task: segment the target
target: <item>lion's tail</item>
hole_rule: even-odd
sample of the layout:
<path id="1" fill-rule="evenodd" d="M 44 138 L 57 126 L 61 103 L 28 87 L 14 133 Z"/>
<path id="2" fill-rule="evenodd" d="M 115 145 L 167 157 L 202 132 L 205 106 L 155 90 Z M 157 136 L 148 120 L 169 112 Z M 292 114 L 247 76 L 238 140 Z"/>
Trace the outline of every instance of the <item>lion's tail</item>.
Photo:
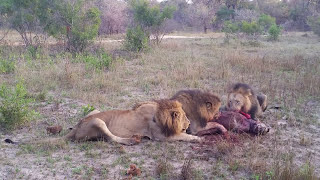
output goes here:
<path id="1" fill-rule="evenodd" d="M 62 137 L 52 138 L 43 139 L 39 140 L 33 140 L 25 142 L 17 142 L 10 139 L 5 139 L 4 141 L 5 143 L 21 145 L 19 144 L 47 144 L 58 145 L 62 143 L 64 143 L 69 140 L 73 140 L 76 133 L 76 129 L 74 127 L 68 134 Z"/>
<path id="2" fill-rule="evenodd" d="M 24 142 L 17 142 L 10 139 L 5 139 L 4 142 L 6 143 L 18 145 L 33 144 L 44 144 L 57 145 L 61 145 L 66 143 L 68 139 L 67 140 L 66 136 L 62 136 L 64 137 L 51 138 L 36 140 L 32 140 Z"/>
<path id="3" fill-rule="evenodd" d="M 15 142 L 10 139 L 5 139 L 4 142 L 11 144 L 18 144 L 18 142 Z"/>

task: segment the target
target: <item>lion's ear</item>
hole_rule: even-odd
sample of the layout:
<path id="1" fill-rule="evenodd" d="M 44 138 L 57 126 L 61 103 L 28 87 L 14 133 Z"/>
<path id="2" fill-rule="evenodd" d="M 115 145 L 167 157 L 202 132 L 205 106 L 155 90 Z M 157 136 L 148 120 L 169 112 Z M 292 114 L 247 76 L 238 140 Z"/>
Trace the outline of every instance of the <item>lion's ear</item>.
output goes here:
<path id="1" fill-rule="evenodd" d="M 250 89 L 240 89 L 239 93 L 240 92 L 243 96 L 251 96 L 252 94 Z"/>
<path id="2" fill-rule="evenodd" d="M 247 96 L 251 96 L 252 94 L 250 89 L 248 89 L 245 94 Z"/>
<path id="3" fill-rule="evenodd" d="M 171 114 L 173 120 L 174 120 L 179 116 L 179 112 L 175 111 L 174 110 Z"/>

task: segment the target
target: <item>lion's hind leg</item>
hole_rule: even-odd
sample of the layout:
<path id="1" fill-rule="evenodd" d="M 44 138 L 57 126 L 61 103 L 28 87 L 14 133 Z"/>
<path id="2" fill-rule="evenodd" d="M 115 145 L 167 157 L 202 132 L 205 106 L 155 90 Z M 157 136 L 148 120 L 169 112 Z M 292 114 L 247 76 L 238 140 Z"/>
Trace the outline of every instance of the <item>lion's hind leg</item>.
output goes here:
<path id="1" fill-rule="evenodd" d="M 97 139 L 106 138 L 118 143 L 128 145 L 132 145 L 137 143 L 135 139 L 136 138 L 124 138 L 116 136 L 110 131 L 104 121 L 98 118 L 94 118 L 96 119 L 92 119 L 89 124 L 85 125 L 88 127 L 84 127 L 85 131 L 85 133 L 81 134 L 81 137 L 77 137 L 77 139 L 87 139 L 85 140 Z"/>

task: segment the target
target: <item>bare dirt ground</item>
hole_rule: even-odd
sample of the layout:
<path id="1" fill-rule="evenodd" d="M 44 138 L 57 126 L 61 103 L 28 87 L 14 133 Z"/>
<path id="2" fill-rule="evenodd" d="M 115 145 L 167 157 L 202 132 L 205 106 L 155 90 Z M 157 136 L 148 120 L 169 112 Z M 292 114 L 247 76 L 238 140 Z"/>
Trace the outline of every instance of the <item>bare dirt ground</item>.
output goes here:
<path id="1" fill-rule="evenodd" d="M 82 64 L 71 64 L 64 57 L 52 64 L 40 61 L 30 66 L 24 63 L 25 59 L 20 61 L 14 74 L 0 75 L 0 80 L 9 83 L 14 81 L 17 74 L 24 77 L 29 91 L 36 94 L 47 90 L 45 101 L 36 101 L 34 107 L 41 116 L 27 126 L 9 133 L 0 132 L 0 179 L 123 179 L 128 177 L 125 173 L 130 164 L 135 164 L 142 170 L 142 174 L 138 179 L 271 179 L 278 175 L 277 170 L 282 171 L 286 167 L 301 174 L 310 174 L 310 168 L 318 178 L 320 174 L 320 98 L 319 90 L 320 73 L 320 43 L 316 36 L 303 37 L 298 33 L 284 35 L 279 42 L 270 42 L 263 39 L 258 42 L 236 41 L 225 46 L 221 37 L 192 39 L 167 39 L 159 46 L 148 52 L 134 56 L 130 59 L 118 59 L 108 71 L 96 74 Z M 215 141 L 203 143 L 167 142 L 155 142 L 147 141 L 135 146 L 126 146 L 105 142 L 93 142 L 75 143 L 71 142 L 45 143 L 35 143 L 39 139 L 63 136 L 83 115 L 83 106 L 90 104 L 102 110 L 115 109 L 127 109 L 137 102 L 153 99 L 169 97 L 180 89 L 197 88 L 217 92 L 225 100 L 226 86 L 232 82 L 247 82 L 270 97 L 270 105 L 262 120 L 273 128 L 268 135 L 255 137 L 245 134 L 232 134 L 233 142 L 218 136 Z M 62 125 L 64 129 L 60 135 L 54 136 L 47 134 L 45 128 L 50 125 Z M 112 42 L 117 44 L 112 46 L 106 43 L 105 48 L 112 53 L 122 45 L 118 42 Z M 6 137 L 18 142 L 30 142 L 23 145 L 7 144 L 3 142 Z"/>

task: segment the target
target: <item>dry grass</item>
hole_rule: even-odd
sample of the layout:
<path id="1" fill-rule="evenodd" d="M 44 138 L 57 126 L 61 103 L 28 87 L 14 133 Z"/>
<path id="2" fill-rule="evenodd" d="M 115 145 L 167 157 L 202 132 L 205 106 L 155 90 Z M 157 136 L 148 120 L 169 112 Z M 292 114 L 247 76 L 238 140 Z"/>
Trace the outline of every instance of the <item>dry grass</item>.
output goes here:
<path id="1" fill-rule="evenodd" d="M 262 120 L 272 126 L 273 130 L 269 135 L 261 137 L 249 137 L 244 135 L 240 137 L 241 144 L 232 145 L 223 141 L 207 147 L 211 153 L 198 154 L 192 147 L 198 145 L 187 143 L 171 143 L 145 142 L 135 147 L 124 147 L 103 142 L 61 144 L 61 146 L 47 146 L 46 144 L 16 147 L 0 143 L 0 148 L 5 154 L 0 156 L 4 163 L 0 170 L 0 175 L 9 178 L 16 178 L 20 176 L 24 179 L 49 177 L 59 179 L 80 178 L 122 179 L 129 164 L 134 163 L 141 167 L 142 179 L 178 177 L 185 179 L 238 179 L 242 177 L 264 179 L 286 179 L 290 177 L 301 177 L 309 179 L 319 176 L 320 148 L 319 129 L 320 85 L 320 42 L 313 36 L 303 37 L 299 34 L 287 34 L 278 42 L 259 41 L 259 47 L 237 41 L 225 45 L 221 36 L 212 34 L 212 38 L 190 39 L 166 39 L 160 46 L 141 54 L 122 54 L 121 42 L 101 43 L 108 52 L 117 54 L 109 70 L 99 71 L 88 68 L 82 63 L 74 63 L 71 55 L 44 50 L 39 59 L 33 60 L 22 50 L 8 46 L 2 49 L 2 56 L 16 58 L 16 66 L 13 74 L 0 74 L 0 81 L 13 85 L 18 77 L 23 77 L 31 95 L 39 97 L 34 107 L 41 113 L 42 118 L 30 124 L 30 126 L 14 132 L 10 135 L 0 134 L 1 138 L 10 137 L 25 141 L 37 138 L 48 138 L 44 126 L 49 125 L 62 125 L 64 129 L 63 134 L 78 121 L 82 114 L 81 107 L 89 104 L 101 110 L 116 109 L 126 109 L 140 101 L 169 97 L 180 89 L 197 88 L 215 92 L 221 96 L 226 94 L 226 87 L 231 83 L 239 81 L 249 83 L 258 90 L 267 94 L 271 103 L 270 107 L 277 106 L 281 109 L 269 109 Z M 289 161 L 284 157 L 290 152 L 296 155 Z M 286 129 L 278 124 L 279 120 L 287 123 Z M 184 157 L 206 157 L 190 160 Z M 36 174 L 28 176 L 30 170 Z M 45 163 L 45 167 L 40 167 L 40 163 Z M 33 171 L 40 168 L 41 172 Z M 307 161 L 313 156 L 313 161 Z M 13 172 L 12 176 L 6 172 Z M 12 35 L 12 39 L 18 38 Z M 24 163 L 19 163 L 23 159 Z"/>

